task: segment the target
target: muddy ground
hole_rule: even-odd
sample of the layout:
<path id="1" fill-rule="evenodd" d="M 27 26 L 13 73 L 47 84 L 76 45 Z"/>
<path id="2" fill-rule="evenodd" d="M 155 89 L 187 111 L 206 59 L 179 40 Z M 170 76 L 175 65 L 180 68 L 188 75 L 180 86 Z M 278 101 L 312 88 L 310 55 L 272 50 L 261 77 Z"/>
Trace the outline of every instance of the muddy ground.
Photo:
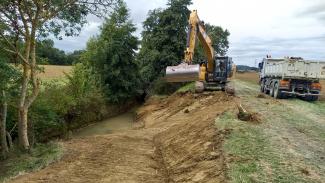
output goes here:
<path id="1" fill-rule="evenodd" d="M 10 182 L 215 182 L 225 182 L 225 162 L 222 150 L 222 145 L 224 133 L 215 128 L 214 121 L 216 117 L 234 106 L 233 98 L 221 92 L 198 95 L 190 93 L 180 94 L 175 94 L 167 98 L 152 98 L 142 107 L 137 112 L 137 116 L 135 120 L 134 129 L 130 130 L 126 130 L 112 134 L 91 136 L 80 138 L 76 138 L 63 144 L 66 150 L 65 154 L 61 161 L 57 162 L 38 172 L 20 176 Z"/>

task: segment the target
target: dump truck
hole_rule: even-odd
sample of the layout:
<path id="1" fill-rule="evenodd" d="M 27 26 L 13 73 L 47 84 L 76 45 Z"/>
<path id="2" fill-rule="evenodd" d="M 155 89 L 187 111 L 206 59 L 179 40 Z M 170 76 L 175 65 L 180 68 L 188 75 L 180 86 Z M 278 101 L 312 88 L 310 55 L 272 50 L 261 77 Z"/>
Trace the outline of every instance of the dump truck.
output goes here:
<path id="1" fill-rule="evenodd" d="M 263 59 L 259 64 L 260 88 L 261 92 L 268 94 L 273 97 L 278 99 L 282 99 L 290 97 L 299 97 L 304 99 L 308 101 L 317 101 L 321 93 L 322 86 L 319 81 L 325 79 L 325 62 L 318 61 L 306 60 L 300 57 L 287 57 L 278 59 L 269 57 Z"/>

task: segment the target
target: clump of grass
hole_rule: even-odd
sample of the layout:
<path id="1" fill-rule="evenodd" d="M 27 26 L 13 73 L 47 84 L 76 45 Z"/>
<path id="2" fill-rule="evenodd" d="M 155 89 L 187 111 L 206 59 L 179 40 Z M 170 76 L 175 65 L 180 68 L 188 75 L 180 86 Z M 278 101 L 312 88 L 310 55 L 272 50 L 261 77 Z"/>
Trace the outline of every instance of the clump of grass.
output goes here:
<path id="1" fill-rule="evenodd" d="M 2 182 L 23 173 L 35 171 L 39 170 L 60 159 L 63 154 L 63 150 L 62 146 L 58 143 L 51 142 L 47 144 L 38 144 L 32 149 L 31 149 L 30 153 L 23 153 L 16 149 L 11 153 L 8 159 L 0 163 L 0 182 Z"/>
<path id="2" fill-rule="evenodd" d="M 177 93 L 182 93 L 191 92 L 195 92 L 195 84 L 196 83 L 193 82 L 189 83 L 183 86 L 177 90 Z"/>

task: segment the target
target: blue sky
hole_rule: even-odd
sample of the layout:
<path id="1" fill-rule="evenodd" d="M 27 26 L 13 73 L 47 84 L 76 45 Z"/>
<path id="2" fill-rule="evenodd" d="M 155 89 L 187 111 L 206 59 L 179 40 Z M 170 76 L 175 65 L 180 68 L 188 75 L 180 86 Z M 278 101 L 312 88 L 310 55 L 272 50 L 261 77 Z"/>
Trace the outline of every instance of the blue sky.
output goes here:
<path id="1" fill-rule="evenodd" d="M 188 8 L 193 9 L 197 9 L 201 19 L 214 25 L 222 26 L 230 31 L 230 47 L 228 55 L 233 57 L 236 64 L 243 64 L 252 66 L 267 54 L 277 57 L 290 56 L 300 56 L 308 59 L 325 60 L 325 2 L 322 0 L 259 0 L 247 0 L 243 1 L 235 0 L 193 0 L 193 4 Z M 65 38 L 61 41 L 55 40 L 55 46 L 68 52 L 79 49 L 84 49 L 89 38 L 99 33 L 99 27 L 103 21 L 93 16 L 87 18 L 89 22 L 84 28 L 79 37 L 71 37 Z M 133 23 L 137 26 L 138 30 L 136 34 L 139 36 L 142 28 L 142 23 L 145 19 L 149 10 L 157 8 L 164 8 L 168 0 L 125 0 L 130 10 Z"/>

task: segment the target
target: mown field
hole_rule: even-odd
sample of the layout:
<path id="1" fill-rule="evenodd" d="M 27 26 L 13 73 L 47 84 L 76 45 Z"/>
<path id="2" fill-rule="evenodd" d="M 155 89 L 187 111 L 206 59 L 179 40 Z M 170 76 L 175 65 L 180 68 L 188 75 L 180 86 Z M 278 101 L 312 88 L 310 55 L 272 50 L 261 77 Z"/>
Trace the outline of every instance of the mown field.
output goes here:
<path id="1" fill-rule="evenodd" d="M 65 66 L 47 65 L 40 65 L 41 68 L 44 68 L 44 72 L 40 73 L 40 77 L 43 79 L 57 79 L 61 78 L 65 76 L 65 74 L 69 74 L 72 71 L 73 67 L 74 66 Z"/>
<path id="2" fill-rule="evenodd" d="M 259 80 L 259 78 L 258 73 L 254 72 L 249 72 L 245 73 L 238 73 L 236 74 L 236 78 L 242 81 L 248 82 L 251 83 L 258 84 Z M 321 100 L 325 101 L 325 91 L 324 93 L 325 87 L 325 80 L 321 81 L 323 91 L 322 94 L 323 94 L 320 99 Z"/>

